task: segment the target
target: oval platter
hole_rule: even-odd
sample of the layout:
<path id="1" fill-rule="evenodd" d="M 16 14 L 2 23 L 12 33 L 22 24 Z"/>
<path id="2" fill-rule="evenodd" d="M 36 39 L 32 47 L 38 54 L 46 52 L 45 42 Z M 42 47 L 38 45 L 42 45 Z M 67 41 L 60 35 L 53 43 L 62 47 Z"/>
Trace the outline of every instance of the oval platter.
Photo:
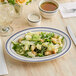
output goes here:
<path id="1" fill-rule="evenodd" d="M 52 60 L 57 58 L 63 55 L 70 49 L 71 45 L 71 41 L 68 35 L 62 31 L 54 28 L 44 27 L 35 27 L 33 28 L 29 28 L 18 32 L 13 35 L 7 40 L 6 45 L 6 50 L 10 56 L 18 60 L 25 62 L 40 62 Z M 11 42 L 13 41 L 17 41 L 20 37 L 23 37 L 26 33 L 31 32 L 39 32 L 37 31 L 48 32 L 53 32 L 64 37 L 64 47 L 63 47 L 61 52 L 57 54 L 49 55 L 50 56 L 41 57 L 29 58 L 18 55 L 12 48 L 12 46 L 13 46 Z"/>

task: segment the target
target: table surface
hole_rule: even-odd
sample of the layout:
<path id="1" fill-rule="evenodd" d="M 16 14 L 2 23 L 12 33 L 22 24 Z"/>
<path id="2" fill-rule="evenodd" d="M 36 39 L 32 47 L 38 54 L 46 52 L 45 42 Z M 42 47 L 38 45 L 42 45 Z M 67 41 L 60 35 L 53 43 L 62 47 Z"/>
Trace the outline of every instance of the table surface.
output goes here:
<path id="1" fill-rule="evenodd" d="M 7 53 L 5 49 L 5 45 L 3 46 L 4 48 L 4 54 L 8 70 L 8 75 L 4 75 L 7 76 L 76 76 L 76 48 L 73 42 L 72 43 L 70 50 L 67 53 L 61 57 L 51 61 L 40 63 L 27 63 L 18 61 L 10 57 Z M 50 27 L 59 29 L 67 33 L 66 26 L 69 25 L 70 25 L 73 30 L 73 31 L 76 36 L 76 17 L 70 18 L 65 18 L 67 19 L 62 18 L 62 17 L 59 11 L 58 12 L 58 13 L 50 19 L 42 19 L 42 21 L 39 27 Z M 12 24 L 11 25 L 14 29 L 14 30 L 13 34 L 21 30 L 32 27 L 34 26 L 29 26 L 29 24 L 27 22 L 27 15 L 31 12 L 38 12 L 39 14 L 38 4 L 40 0 L 36 0 L 34 1 L 30 4 L 27 7 L 26 4 L 23 8 L 23 10 L 21 18 L 14 20 Z M 72 2 L 76 1 L 76 0 L 57 0 L 59 3 Z M 4 37 L 3 39 L 2 37 L 3 44 L 5 44 L 7 39 L 10 37 Z"/>

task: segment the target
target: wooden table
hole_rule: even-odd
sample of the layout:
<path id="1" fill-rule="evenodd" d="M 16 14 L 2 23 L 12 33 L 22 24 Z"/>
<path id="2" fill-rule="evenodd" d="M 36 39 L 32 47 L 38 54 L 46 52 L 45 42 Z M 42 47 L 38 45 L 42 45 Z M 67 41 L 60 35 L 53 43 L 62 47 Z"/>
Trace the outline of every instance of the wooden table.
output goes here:
<path id="1" fill-rule="evenodd" d="M 72 41 L 72 45 L 69 51 L 63 56 L 54 60 L 48 62 L 40 63 L 27 63 L 18 61 L 10 57 L 6 52 L 5 48 L 4 49 L 4 53 L 5 57 L 8 70 L 8 75 L 4 75 L 7 76 L 76 76 L 76 48 L 74 44 L 73 43 Z M 73 30 L 73 31 L 76 35 L 76 17 L 71 18 L 63 19 L 59 11 L 56 15 L 57 16 L 55 16 L 48 20 L 46 19 L 42 19 L 42 21 L 40 27 L 50 27 L 59 29 L 67 33 L 66 26 L 69 25 L 70 25 Z M 38 7 L 39 6 L 37 6 L 40 0 L 36 0 L 27 6 L 26 5 L 22 8 L 24 9 L 22 15 L 22 17 L 18 19 L 14 20 L 14 21 L 11 25 L 14 29 L 14 30 L 13 34 L 21 30 L 32 27 L 34 26 L 29 26 L 29 23 L 28 25 L 26 18 L 27 20 L 27 15 L 31 12 L 39 12 Z M 60 3 L 75 1 L 76 1 L 76 0 L 56 0 Z M 6 46 L 4 44 L 9 37 L 3 37 L 5 38 L 1 38 L 3 39 L 3 43 L 4 47 Z"/>

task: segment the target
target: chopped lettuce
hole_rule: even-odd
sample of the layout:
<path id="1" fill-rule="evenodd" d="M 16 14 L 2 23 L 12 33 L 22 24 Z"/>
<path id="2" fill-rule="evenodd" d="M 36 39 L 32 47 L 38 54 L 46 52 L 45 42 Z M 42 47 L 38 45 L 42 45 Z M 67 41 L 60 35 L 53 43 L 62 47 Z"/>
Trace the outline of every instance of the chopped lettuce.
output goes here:
<path id="1" fill-rule="evenodd" d="M 62 49 L 62 47 L 59 47 L 58 50 L 57 54 L 58 53 L 60 53 Z"/>
<path id="2" fill-rule="evenodd" d="M 35 34 L 33 34 L 32 39 L 34 41 L 36 41 L 40 40 L 40 36 Z"/>

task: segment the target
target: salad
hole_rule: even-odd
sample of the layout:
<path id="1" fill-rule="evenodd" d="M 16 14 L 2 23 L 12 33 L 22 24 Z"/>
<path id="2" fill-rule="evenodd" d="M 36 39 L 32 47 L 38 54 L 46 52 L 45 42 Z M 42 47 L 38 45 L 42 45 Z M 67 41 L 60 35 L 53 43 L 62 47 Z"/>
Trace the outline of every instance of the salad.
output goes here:
<path id="1" fill-rule="evenodd" d="M 64 43 L 64 37 L 61 36 L 54 33 L 48 32 L 30 32 L 26 33 L 24 37 L 18 39 L 16 42 L 12 41 L 13 47 L 12 47 L 15 52 L 20 55 L 23 56 L 32 58 L 33 57 L 41 57 L 50 55 L 60 53 L 63 47 Z"/>

